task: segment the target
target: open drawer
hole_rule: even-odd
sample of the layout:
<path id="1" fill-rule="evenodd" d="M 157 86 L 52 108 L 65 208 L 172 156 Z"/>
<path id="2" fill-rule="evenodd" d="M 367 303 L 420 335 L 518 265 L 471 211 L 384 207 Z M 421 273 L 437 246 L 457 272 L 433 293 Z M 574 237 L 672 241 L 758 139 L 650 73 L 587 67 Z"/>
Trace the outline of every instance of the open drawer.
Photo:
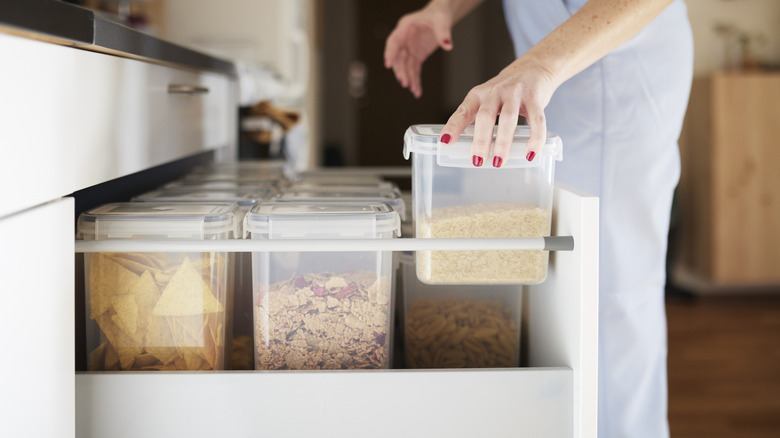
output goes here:
<path id="1" fill-rule="evenodd" d="M 526 287 L 523 309 L 527 367 L 503 369 L 335 371 L 232 371 L 205 373 L 76 373 L 76 435 L 80 437 L 134 437 L 146 435 L 245 436 L 256 434 L 279 437 L 320 436 L 437 436 L 470 437 L 477 436 L 596 437 L 597 381 L 598 247 L 598 199 L 563 187 L 555 187 L 552 235 L 574 237 L 574 251 L 552 252 L 547 280 L 543 284 Z"/>

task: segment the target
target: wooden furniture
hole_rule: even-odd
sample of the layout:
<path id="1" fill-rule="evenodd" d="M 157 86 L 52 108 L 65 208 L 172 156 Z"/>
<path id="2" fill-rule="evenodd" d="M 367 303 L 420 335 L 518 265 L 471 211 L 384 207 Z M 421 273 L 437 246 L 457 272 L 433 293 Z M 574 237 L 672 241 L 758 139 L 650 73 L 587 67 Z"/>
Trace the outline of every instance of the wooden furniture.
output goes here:
<path id="1" fill-rule="evenodd" d="M 682 174 L 679 190 L 682 219 L 681 236 L 681 266 L 715 286 L 750 285 L 780 285 L 780 173 L 777 165 L 780 157 L 780 73 L 750 72 L 719 73 L 695 79 L 681 140 Z"/>

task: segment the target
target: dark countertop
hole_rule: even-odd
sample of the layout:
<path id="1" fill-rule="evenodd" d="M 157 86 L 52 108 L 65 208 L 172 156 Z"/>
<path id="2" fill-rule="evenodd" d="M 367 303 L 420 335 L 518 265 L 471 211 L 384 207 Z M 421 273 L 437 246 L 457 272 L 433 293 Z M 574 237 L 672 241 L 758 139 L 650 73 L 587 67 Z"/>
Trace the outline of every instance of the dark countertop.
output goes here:
<path id="1" fill-rule="evenodd" d="M 230 62 L 179 46 L 140 32 L 124 25 L 107 16 L 91 10 L 57 0 L 0 0 L 0 32 L 13 33 L 89 50 L 108 53 L 197 70 L 206 70 L 236 76 L 235 65 Z"/>

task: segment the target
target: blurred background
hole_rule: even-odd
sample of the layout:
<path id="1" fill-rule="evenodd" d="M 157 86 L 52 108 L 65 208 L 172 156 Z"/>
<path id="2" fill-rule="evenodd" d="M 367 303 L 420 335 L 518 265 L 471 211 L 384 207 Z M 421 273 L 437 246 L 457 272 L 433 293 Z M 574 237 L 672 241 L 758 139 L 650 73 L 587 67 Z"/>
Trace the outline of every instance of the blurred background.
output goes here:
<path id="1" fill-rule="evenodd" d="M 683 169 L 672 215 L 668 275 L 670 418 L 673 437 L 780 437 L 780 263 L 780 174 L 775 168 L 780 156 L 780 7 L 777 0 L 687 0 L 695 40 L 694 83 L 680 145 Z M 423 68 L 423 98 L 417 100 L 399 86 L 383 64 L 384 41 L 401 15 L 422 6 L 425 1 L 291 0 L 73 0 L 77 4 L 99 10 L 138 29 L 170 41 L 234 61 L 239 73 L 241 112 L 241 157 L 291 156 L 299 168 L 327 166 L 408 166 L 402 155 L 403 133 L 410 124 L 445 122 L 471 87 L 488 80 L 513 59 L 512 45 L 503 19 L 501 0 L 488 0 L 453 29 L 454 52 L 435 54 Z"/>

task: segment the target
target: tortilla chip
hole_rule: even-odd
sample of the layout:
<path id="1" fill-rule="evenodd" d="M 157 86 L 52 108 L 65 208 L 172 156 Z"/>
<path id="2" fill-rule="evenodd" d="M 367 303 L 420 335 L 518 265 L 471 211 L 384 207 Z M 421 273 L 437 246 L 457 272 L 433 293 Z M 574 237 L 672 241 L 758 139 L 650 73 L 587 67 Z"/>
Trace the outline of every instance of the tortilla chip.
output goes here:
<path id="1" fill-rule="evenodd" d="M 109 344 L 107 344 L 105 352 L 105 359 L 104 370 L 110 370 L 119 363 L 119 357 L 114 348 Z"/>
<path id="2" fill-rule="evenodd" d="M 123 370 L 131 367 L 134 361 L 136 355 L 142 354 L 143 350 L 139 342 L 133 339 L 114 323 L 112 316 L 117 316 L 104 313 L 96 318 L 98 324 L 105 335 L 108 341 L 119 356 L 120 365 Z"/>
<path id="3" fill-rule="evenodd" d="M 158 358 L 151 354 L 141 354 L 136 356 L 133 367 L 138 369 L 153 366 L 159 363 Z"/>
<path id="4" fill-rule="evenodd" d="M 133 296 L 138 309 L 137 332 L 140 336 L 144 336 L 147 331 L 149 318 L 156 303 L 160 296 L 159 290 L 151 274 L 147 271 L 139 279 L 132 291 Z"/>
<path id="5" fill-rule="evenodd" d="M 103 369 L 105 361 L 107 342 L 103 341 L 99 346 L 89 353 L 88 360 L 88 371 L 94 371 Z"/>
<path id="6" fill-rule="evenodd" d="M 118 295 L 124 295 L 129 293 L 131 289 L 138 280 L 139 277 L 107 256 L 99 253 L 96 253 L 91 256 L 89 280 L 89 289 L 91 313 L 90 317 L 94 319 L 108 310 L 111 304 L 110 297 Z"/>
<path id="7" fill-rule="evenodd" d="M 180 349 L 181 353 L 186 365 L 186 370 L 199 370 L 203 361 L 202 357 L 198 354 L 201 348 L 188 348 L 187 347 Z"/>
<path id="8" fill-rule="evenodd" d="M 203 345 L 204 331 L 204 326 L 206 319 L 204 315 L 193 315 L 189 316 L 169 317 L 168 320 L 176 347 L 200 347 Z"/>
<path id="9" fill-rule="evenodd" d="M 197 315 L 223 311 L 223 306 L 213 295 L 209 285 L 203 281 L 198 272 L 192 264 L 188 257 L 183 262 L 166 287 L 153 310 L 153 316 L 178 316 Z"/>
<path id="10" fill-rule="evenodd" d="M 112 306 L 117 315 L 111 316 L 116 325 L 120 327 L 125 333 L 131 337 L 136 338 L 137 334 L 138 311 L 139 310 L 135 300 L 134 295 L 119 295 L 111 297 Z M 140 338 L 135 340 L 140 343 Z"/>
<path id="11" fill-rule="evenodd" d="M 179 357 L 170 329 L 163 317 L 150 316 L 148 319 L 148 329 L 145 337 L 146 351 L 156 357 L 165 365 L 169 364 Z"/>

